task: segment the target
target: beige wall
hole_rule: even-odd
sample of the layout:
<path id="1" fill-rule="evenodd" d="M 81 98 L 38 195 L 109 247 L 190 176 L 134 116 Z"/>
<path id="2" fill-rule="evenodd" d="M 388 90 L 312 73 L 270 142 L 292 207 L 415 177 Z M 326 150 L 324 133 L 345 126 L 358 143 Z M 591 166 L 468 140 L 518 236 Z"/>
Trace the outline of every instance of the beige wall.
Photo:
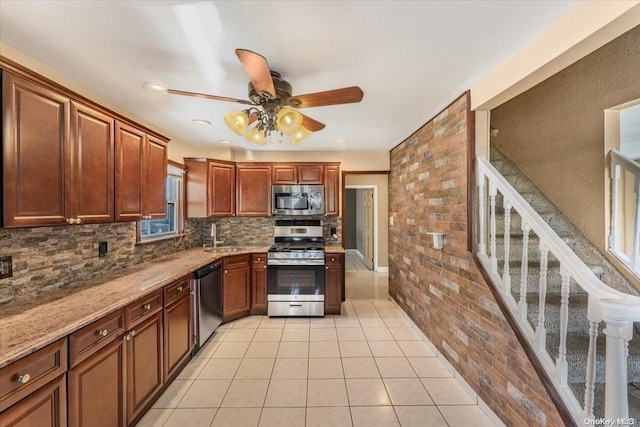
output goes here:
<path id="1" fill-rule="evenodd" d="M 377 226 L 378 248 L 377 255 L 379 267 L 388 267 L 388 223 L 389 219 L 388 208 L 388 174 L 346 174 L 345 176 L 345 185 L 366 185 L 377 186 L 377 211 L 378 217 Z M 341 214 L 344 216 L 344 212 Z"/>
<path id="2" fill-rule="evenodd" d="M 640 25 L 601 48 L 524 93 L 491 111 L 491 125 L 499 129 L 499 134 L 491 140 L 561 210 L 602 252 L 606 252 L 606 188 L 609 184 L 604 141 L 604 110 L 640 97 Z"/>

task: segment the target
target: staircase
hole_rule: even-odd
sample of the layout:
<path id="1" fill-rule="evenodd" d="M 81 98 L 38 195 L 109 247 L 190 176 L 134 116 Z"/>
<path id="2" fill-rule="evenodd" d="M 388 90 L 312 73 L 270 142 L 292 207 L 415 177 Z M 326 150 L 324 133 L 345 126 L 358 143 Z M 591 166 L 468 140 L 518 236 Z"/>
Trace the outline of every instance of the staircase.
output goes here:
<path id="1" fill-rule="evenodd" d="M 577 424 L 582 424 L 585 417 L 605 418 L 605 355 L 608 342 L 598 300 L 611 297 L 627 299 L 621 293 L 635 295 L 640 294 L 546 197 L 499 151 L 492 147 L 491 164 L 513 189 L 500 190 L 500 179 L 492 180 L 490 171 L 479 162 L 479 180 L 481 194 L 481 224 L 486 224 L 478 250 L 480 260 L 495 279 L 494 284 L 501 292 L 505 301 L 521 324 L 521 329 L 538 353 L 540 360 L 561 393 Z M 640 391 L 635 387 L 640 385 L 640 337 L 636 331 L 628 344 L 629 355 L 626 364 L 626 382 L 618 388 L 616 400 L 628 400 L 628 415 L 640 422 Z M 537 227 L 526 209 L 518 211 L 516 199 L 508 193 L 515 190 L 550 229 L 547 234 L 544 223 Z M 640 306 L 640 298 L 630 296 L 633 305 Z M 567 257 L 563 252 L 562 245 L 574 252 Z M 618 349 L 620 360 L 624 360 L 624 347 Z M 593 384 L 593 396 L 588 391 L 587 383 Z M 640 314 L 633 313 L 634 321 L 640 320 Z M 563 286 L 567 297 L 563 305 Z M 523 232 L 523 216 L 526 229 L 532 230 Z M 583 261 L 572 258 L 573 253 Z M 624 404 L 617 409 L 625 410 Z"/>

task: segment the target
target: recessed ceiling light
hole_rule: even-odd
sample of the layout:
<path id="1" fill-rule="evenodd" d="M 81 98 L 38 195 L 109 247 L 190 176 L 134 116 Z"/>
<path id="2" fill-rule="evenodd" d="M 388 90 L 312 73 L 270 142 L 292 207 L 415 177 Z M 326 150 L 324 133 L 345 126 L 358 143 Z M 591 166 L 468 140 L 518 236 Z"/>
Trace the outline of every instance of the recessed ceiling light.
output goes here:
<path id="1" fill-rule="evenodd" d="M 348 140 L 344 139 L 340 139 L 335 142 L 338 144 L 343 145 L 348 144 Z"/>
<path id="2" fill-rule="evenodd" d="M 160 84 L 151 82 L 147 82 L 143 84 L 143 87 L 148 90 L 159 92 L 163 92 L 166 91 L 166 88 Z"/>
<path id="3" fill-rule="evenodd" d="M 228 140 L 220 140 L 219 143 L 223 144 L 227 144 L 229 145 L 233 143 L 232 141 Z"/>
<path id="4" fill-rule="evenodd" d="M 211 122 L 203 119 L 193 119 L 192 122 L 197 125 L 202 126 L 207 126 L 211 125 Z"/>

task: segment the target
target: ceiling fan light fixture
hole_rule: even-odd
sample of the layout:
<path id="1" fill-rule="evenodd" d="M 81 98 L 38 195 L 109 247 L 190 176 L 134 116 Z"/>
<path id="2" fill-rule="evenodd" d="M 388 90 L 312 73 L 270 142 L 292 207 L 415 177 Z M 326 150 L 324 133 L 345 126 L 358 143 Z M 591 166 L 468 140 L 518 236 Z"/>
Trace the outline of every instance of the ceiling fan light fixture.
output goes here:
<path id="1" fill-rule="evenodd" d="M 278 111 L 277 118 L 277 127 L 280 132 L 284 134 L 291 134 L 296 131 L 301 127 L 303 119 L 302 114 L 294 110 L 287 108 L 282 108 Z"/>
<path id="2" fill-rule="evenodd" d="M 264 131 L 259 128 L 258 126 L 255 126 L 247 133 L 246 138 L 249 142 L 258 145 L 266 145 L 267 143 L 267 139 Z"/>
<path id="3" fill-rule="evenodd" d="M 241 110 L 224 115 L 224 120 L 227 126 L 235 133 L 240 136 L 244 135 L 245 132 L 249 123 L 249 117 L 246 112 Z"/>
<path id="4" fill-rule="evenodd" d="M 303 126 L 300 126 L 297 130 L 292 133 L 291 134 L 291 141 L 292 145 L 297 145 L 304 139 L 311 134 L 311 132 Z"/>

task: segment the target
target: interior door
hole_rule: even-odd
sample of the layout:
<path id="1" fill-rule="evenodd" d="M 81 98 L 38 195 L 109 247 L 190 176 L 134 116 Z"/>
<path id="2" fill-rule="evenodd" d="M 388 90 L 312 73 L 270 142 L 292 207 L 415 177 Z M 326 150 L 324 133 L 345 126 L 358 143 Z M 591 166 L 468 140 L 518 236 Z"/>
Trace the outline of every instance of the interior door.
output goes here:
<path id="1" fill-rule="evenodd" d="M 373 256 L 374 250 L 373 246 L 374 216 L 374 202 L 373 189 L 368 189 L 363 192 L 363 261 L 368 270 L 373 270 Z"/>

